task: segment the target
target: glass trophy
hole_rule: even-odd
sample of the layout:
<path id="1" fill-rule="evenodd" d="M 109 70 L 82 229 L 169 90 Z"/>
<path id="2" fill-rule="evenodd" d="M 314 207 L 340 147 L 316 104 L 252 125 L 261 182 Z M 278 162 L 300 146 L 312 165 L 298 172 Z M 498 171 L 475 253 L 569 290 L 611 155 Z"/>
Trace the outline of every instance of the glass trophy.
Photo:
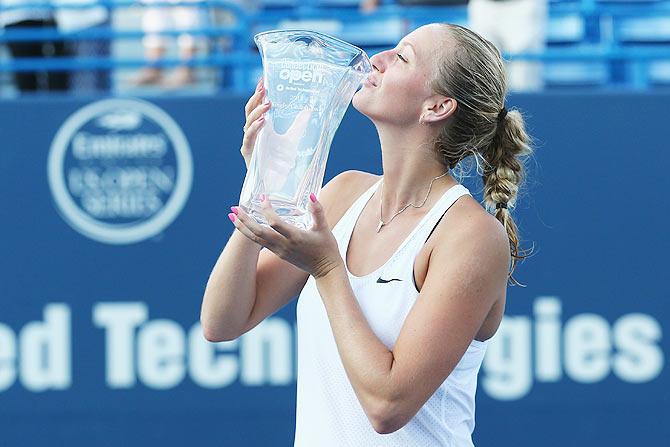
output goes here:
<path id="1" fill-rule="evenodd" d="M 260 194 L 268 196 L 275 212 L 286 222 L 302 229 L 309 229 L 312 224 L 312 217 L 307 207 L 310 193 L 318 194 L 321 188 L 330 147 L 333 137 L 354 94 L 371 71 L 371 62 L 363 50 L 341 40 L 321 33 L 301 30 L 278 30 L 257 34 L 254 39 L 261 53 L 266 99 L 273 104 L 266 114 L 265 123 L 258 135 L 241 192 L 239 205 L 259 223 L 268 224 L 260 209 Z"/>

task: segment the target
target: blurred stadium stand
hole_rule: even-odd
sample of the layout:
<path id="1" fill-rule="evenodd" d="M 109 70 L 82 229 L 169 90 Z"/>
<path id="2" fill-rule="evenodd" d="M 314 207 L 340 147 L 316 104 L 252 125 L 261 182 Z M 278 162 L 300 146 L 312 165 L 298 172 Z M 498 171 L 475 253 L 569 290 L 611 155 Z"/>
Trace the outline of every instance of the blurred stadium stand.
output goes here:
<path id="1" fill-rule="evenodd" d="M 253 40 L 254 33 L 277 28 L 309 29 L 333 35 L 364 48 L 370 55 L 394 45 L 405 34 L 426 23 L 442 21 L 467 25 L 467 8 L 463 6 L 428 7 L 422 6 L 404 7 L 393 1 L 382 1 L 380 7 L 372 14 L 360 13 L 358 0 L 257 0 L 253 2 L 233 2 L 222 0 L 213 0 L 196 3 L 208 10 L 210 22 L 208 26 L 190 34 L 206 36 L 208 43 L 189 64 L 197 68 L 197 82 L 186 90 L 190 94 L 224 91 L 245 92 L 255 84 L 260 72 L 260 61 Z M 509 60 L 527 59 L 544 61 L 545 89 L 660 89 L 670 87 L 670 0 L 551 0 L 546 50 L 540 54 L 505 54 Z M 12 96 L 11 72 L 17 70 L 34 70 L 49 67 L 60 70 L 103 68 L 111 70 L 113 75 L 112 93 L 139 93 L 130 86 L 129 79 L 135 71 L 146 64 L 142 54 L 140 19 L 144 5 L 135 1 L 122 0 L 96 2 L 112 10 L 111 29 L 65 33 L 54 30 L 7 30 L 0 34 L 0 45 L 16 39 L 54 38 L 67 40 L 107 38 L 112 42 L 112 56 L 108 58 L 61 58 L 12 60 L 4 48 L 0 49 L 0 94 Z M 173 67 L 182 63 L 173 49 L 160 63 L 163 67 Z M 69 5 L 63 0 L 59 7 L 83 8 L 87 6 L 79 3 Z M 162 89 L 143 87 L 141 93 L 160 93 Z M 174 30 L 160 33 L 175 37 L 180 34 Z"/>

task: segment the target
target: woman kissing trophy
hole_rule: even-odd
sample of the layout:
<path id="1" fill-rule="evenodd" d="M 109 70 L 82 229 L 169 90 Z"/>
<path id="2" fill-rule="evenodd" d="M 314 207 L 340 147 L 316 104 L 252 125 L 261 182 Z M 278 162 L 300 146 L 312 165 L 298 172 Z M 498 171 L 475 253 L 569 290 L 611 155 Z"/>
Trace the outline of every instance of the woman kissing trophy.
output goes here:
<path id="1" fill-rule="evenodd" d="M 264 84 L 267 93 L 265 99 L 271 103 L 265 119 L 265 124 L 258 134 L 238 204 L 259 223 L 268 224 L 260 209 L 260 194 L 266 194 L 275 212 L 286 222 L 303 229 L 311 228 L 312 218 L 307 208 L 310 193 L 317 195 L 321 188 L 330 147 L 333 137 L 354 94 L 372 68 L 369 58 L 363 50 L 336 38 L 321 33 L 301 30 L 277 30 L 257 34 L 254 38 L 262 57 Z"/>

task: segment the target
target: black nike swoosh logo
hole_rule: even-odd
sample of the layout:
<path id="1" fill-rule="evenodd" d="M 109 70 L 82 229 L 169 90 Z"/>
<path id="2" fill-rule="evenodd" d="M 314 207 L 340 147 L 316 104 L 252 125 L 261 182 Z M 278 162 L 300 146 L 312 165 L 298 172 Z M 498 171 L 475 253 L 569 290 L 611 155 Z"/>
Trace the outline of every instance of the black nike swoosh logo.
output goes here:
<path id="1" fill-rule="evenodd" d="M 384 280 L 380 276 L 376 282 L 379 283 L 387 283 L 393 281 L 402 281 L 402 279 L 398 279 L 394 278 L 388 280 Z"/>

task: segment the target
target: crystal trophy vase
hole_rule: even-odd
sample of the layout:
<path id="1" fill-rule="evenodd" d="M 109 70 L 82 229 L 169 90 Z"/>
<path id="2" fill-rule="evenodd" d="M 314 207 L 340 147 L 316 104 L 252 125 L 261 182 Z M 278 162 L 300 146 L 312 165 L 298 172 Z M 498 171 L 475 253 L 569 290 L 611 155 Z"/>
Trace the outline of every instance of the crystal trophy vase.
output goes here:
<path id="1" fill-rule="evenodd" d="M 371 62 L 363 50 L 336 38 L 321 33 L 298 30 L 279 30 L 257 34 L 254 38 L 262 57 L 264 83 L 267 99 L 273 104 L 266 113 L 265 123 L 258 135 L 241 192 L 239 205 L 259 223 L 268 224 L 260 208 L 260 194 L 267 195 L 275 211 L 284 221 L 302 229 L 309 229 L 313 222 L 307 207 L 310 193 L 318 194 L 321 188 L 330 147 L 333 137 L 354 94 L 371 71 Z"/>

